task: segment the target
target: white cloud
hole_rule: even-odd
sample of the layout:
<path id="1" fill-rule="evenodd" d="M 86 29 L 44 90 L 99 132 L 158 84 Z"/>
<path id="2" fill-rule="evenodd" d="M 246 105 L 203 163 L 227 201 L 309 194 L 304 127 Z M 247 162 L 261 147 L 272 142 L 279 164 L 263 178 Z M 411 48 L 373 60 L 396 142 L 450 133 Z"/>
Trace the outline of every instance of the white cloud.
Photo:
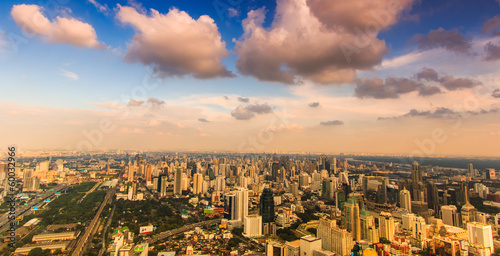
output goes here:
<path id="1" fill-rule="evenodd" d="M 295 83 L 302 77 L 324 84 L 353 82 L 357 70 L 369 69 L 381 62 L 383 57 L 388 51 L 385 41 L 377 38 L 378 30 L 385 29 L 396 22 L 398 11 L 409 8 L 413 0 L 403 0 L 400 5 L 389 6 L 385 0 L 370 1 L 371 5 L 362 5 L 365 0 L 347 1 L 315 0 L 278 0 L 274 19 L 270 28 L 264 28 L 265 12 L 263 8 L 250 11 L 242 23 L 244 34 L 241 39 L 235 40 L 238 57 L 236 66 L 242 74 L 256 77 L 258 80 L 280 82 L 290 84 Z M 388 21 L 380 21 L 377 16 L 367 15 L 372 12 L 387 17 Z M 328 10 L 340 11 L 340 15 L 333 15 Z"/>
<path id="2" fill-rule="evenodd" d="M 132 62 L 140 62 L 146 65 L 153 65 L 157 73 L 162 77 L 192 75 L 196 78 L 205 79 L 219 77 L 230 77 L 235 76 L 222 64 L 221 59 L 229 56 L 225 42 L 221 40 L 221 36 L 213 19 L 206 15 L 202 15 L 196 21 L 185 12 L 172 7 L 167 14 L 162 14 L 152 8 L 150 15 L 142 13 L 131 7 L 118 5 L 117 19 L 122 23 L 131 25 L 137 31 L 125 55 L 125 60 Z"/>
<path id="3" fill-rule="evenodd" d="M 107 5 L 105 4 L 103 5 L 98 2 L 95 0 L 88 0 L 88 2 L 89 2 L 95 6 L 99 12 L 106 14 L 108 13 L 109 9 Z"/>
<path id="4" fill-rule="evenodd" d="M 70 80 L 78 80 L 79 78 L 79 77 L 76 73 L 62 69 L 60 69 L 61 75 L 69 79 Z"/>
<path id="5" fill-rule="evenodd" d="M 39 36 L 44 40 L 51 43 L 65 43 L 80 47 L 102 48 L 105 46 L 97 41 L 97 36 L 93 27 L 88 24 L 71 17 L 63 17 L 57 16 L 52 22 L 43 15 L 43 7 L 36 5 L 31 5 L 22 4 L 12 6 L 11 14 L 17 25 L 30 34 Z"/>

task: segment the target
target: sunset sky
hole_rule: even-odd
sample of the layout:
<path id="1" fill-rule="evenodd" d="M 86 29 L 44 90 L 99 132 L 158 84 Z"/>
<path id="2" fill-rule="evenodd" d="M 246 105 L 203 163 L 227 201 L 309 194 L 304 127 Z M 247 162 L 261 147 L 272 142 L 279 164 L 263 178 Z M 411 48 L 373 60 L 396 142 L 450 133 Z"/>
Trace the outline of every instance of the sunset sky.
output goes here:
<path id="1" fill-rule="evenodd" d="M 339 153 L 344 152 L 434 155 L 471 155 L 500 157 L 500 0 L 267 0 L 236 0 L 102 1 L 43 0 L 39 1 L 0 1 L 0 117 L 3 121 L 0 127 L 0 147 L 14 144 L 26 149 L 98 150 L 105 149 L 176 150 L 222 150 L 248 152 L 270 152 L 279 151 Z"/>

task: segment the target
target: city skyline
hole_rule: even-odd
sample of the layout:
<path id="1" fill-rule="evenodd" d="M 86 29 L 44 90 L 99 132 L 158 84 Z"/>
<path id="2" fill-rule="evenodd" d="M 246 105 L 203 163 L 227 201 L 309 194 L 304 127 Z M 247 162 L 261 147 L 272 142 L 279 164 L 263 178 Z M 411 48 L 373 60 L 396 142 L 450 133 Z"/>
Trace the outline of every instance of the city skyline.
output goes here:
<path id="1" fill-rule="evenodd" d="M 500 157 L 500 110 L 500 21 L 498 1 L 486 0 L 476 3 L 469 1 L 370 1 L 371 5 L 361 0 L 341 4 L 326 0 L 228 1 L 171 1 L 159 3 L 152 1 L 61 1 L 16 1 L 0 3 L 0 65 L 4 72 L 0 79 L 3 90 L 0 100 L 0 117 L 8 122 L 0 130 L 4 147 L 14 144 L 22 149 L 100 150 L 113 149 L 255 152 L 298 152 L 407 154 L 424 156 L 445 155 L 467 155 Z"/>

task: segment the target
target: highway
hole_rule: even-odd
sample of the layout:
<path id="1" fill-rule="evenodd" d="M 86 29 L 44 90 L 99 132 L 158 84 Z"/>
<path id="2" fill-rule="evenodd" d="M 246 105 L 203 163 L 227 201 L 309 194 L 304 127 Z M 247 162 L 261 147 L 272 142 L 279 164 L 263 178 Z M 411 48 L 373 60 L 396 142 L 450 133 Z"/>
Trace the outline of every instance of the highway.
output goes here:
<path id="1" fill-rule="evenodd" d="M 55 193 L 60 191 L 67 187 L 65 183 L 61 183 L 53 188 L 53 191 L 47 191 L 40 196 L 28 203 L 28 205 L 17 205 L 16 211 L 16 217 L 28 215 L 28 214 L 32 213 L 31 207 L 35 206 L 39 206 L 45 202 L 44 200 L 48 198 L 53 198 L 55 195 Z M 8 229 L 10 224 L 8 218 L 8 216 L 9 212 L 6 213 L 0 217 L 0 233 L 3 232 Z"/>
<path id="2" fill-rule="evenodd" d="M 153 237 L 148 240 L 148 243 L 152 244 L 160 240 L 162 240 L 168 237 L 182 233 L 195 228 L 196 227 L 200 227 L 206 225 L 217 224 L 221 222 L 221 219 L 215 219 L 213 220 L 205 221 L 197 223 L 184 226 L 180 228 L 167 231 L 161 233 Z"/>
<path id="3" fill-rule="evenodd" d="M 117 188 L 116 187 L 114 188 L 110 188 L 107 193 L 96 214 L 86 229 L 84 234 L 80 236 L 77 242 L 77 244 L 72 254 L 70 254 L 74 256 L 78 256 L 82 255 L 85 250 L 89 237 L 92 237 L 95 232 L 99 222 L 101 213 L 104 208 L 108 202 L 113 196 L 115 193 Z"/>

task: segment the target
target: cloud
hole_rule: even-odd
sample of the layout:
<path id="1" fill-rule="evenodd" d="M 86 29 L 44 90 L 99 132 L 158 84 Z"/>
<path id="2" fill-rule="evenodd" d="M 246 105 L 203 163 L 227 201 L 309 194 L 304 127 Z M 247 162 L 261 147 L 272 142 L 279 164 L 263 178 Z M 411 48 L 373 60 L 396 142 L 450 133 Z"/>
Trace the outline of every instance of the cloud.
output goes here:
<path id="1" fill-rule="evenodd" d="M 141 100 L 139 101 L 132 99 L 131 99 L 128 104 L 128 106 L 140 106 L 144 104 L 145 102 Z"/>
<path id="2" fill-rule="evenodd" d="M 255 115 L 252 111 L 251 111 L 244 107 L 240 105 L 236 109 L 231 112 L 231 115 L 238 120 L 249 120 L 256 116 Z"/>
<path id="3" fill-rule="evenodd" d="M 451 52 L 458 54 L 462 54 L 471 55 L 470 51 L 472 46 L 471 38 L 465 36 L 461 34 L 456 30 L 447 30 L 440 28 L 436 30 L 432 30 L 426 35 L 418 34 L 413 37 L 411 41 L 417 44 L 417 48 L 425 50 L 435 48 L 443 48 Z"/>
<path id="4" fill-rule="evenodd" d="M 239 97 L 237 98 L 239 102 L 248 103 L 249 102 L 249 98 Z"/>
<path id="5" fill-rule="evenodd" d="M 263 114 L 267 114 L 272 112 L 272 108 L 269 105 L 265 104 L 251 104 L 245 107 L 241 105 L 239 105 L 236 109 L 231 112 L 231 115 L 237 119 L 238 120 L 247 120 L 251 119 L 256 116 L 254 115 L 257 114 L 261 115 Z"/>
<path id="6" fill-rule="evenodd" d="M 451 91 L 467 88 L 472 88 L 476 86 L 482 85 L 483 84 L 479 81 L 467 78 L 456 78 L 452 76 L 445 76 L 441 78 L 440 79 L 441 85 L 445 87 L 447 89 Z"/>
<path id="7" fill-rule="evenodd" d="M 107 14 L 109 10 L 108 6 L 105 4 L 103 5 L 99 3 L 95 0 L 88 0 L 88 2 L 89 2 L 95 6 L 98 11 L 102 13 Z"/>
<path id="8" fill-rule="evenodd" d="M 272 112 L 272 108 L 269 105 L 265 104 L 255 104 L 251 105 L 248 105 L 246 108 L 250 111 L 257 114 L 267 114 Z"/>
<path id="9" fill-rule="evenodd" d="M 344 123 L 343 121 L 337 120 L 331 120 L 333 121 L 320 122 L 320 125 L 327 126 L 334 126 L 343 125 Z"/>
<path id="10" fill-rule="evenodd" d="M 425 67 L 419 73 L 415 74 L 415 77 L 419 80 L 435 81 L 439 81 L 439 76 L 437 72 L 433 69 Z"/>
<path id="11" fill-rule="evenodd" d="M 401 94 L 404 94 L 416 91 L 418 91 L 420 96 L 430 96 L 441 92 L 440 88 L 433 86 L 426 86 L 419 81 L 414 79 L 395 77 L 390 77 L 385 78 L 385 81 L 378 77 L 368 78 L 364 78 L 356 80 L 355 96 L 359 98 L 392 99 L 399 98 Z"/>
<path id="12" fill-rule="evenodd" d="M 78 75 L 76 73 L 72 72 L 62 69 L 60 69 L 61 75 L 69 79 L 69 80 L 73 80 L 75 81 L 79 79 Z"/>
<path id="13" fill-rule="evenodd" d="M 198 121 L 200 122 L 204 122 L 205 123 L 209 122 L 207 119 L 203 118 L 199 118 Z"/>
<path id="14" fill-rule="evenodd" d="M 205 79 L 220 77 L 232 77 L 235 75 L 224 66 L 220 60 L 229 56 L 225 42 L 221 40 L 221 36 L 213 19 L 206 15 L 200 16 L 196 21 L 186 13 L 175 8 L 171 8 L 167 14 L 162 14 L 152 8 L 149 15 L 142 13 L 131 7 L 118 5 L 117 19 L 124 24 L 130 24 L 136 32 L 125 55 L 125 60 L 129 62 L 139 62 L 145 65 L 153 65 L 156 73 L 163 77 L 192 75 L 196 78 Z"/>
<path id="15" fill-rule="evenodd" d="M 165 101 L 157 99 L 158 98 L 151 97 L 149 98 L 148 98 L 147 102 L 153 105 L 156 105 L 157 106 L 165 104 Z"/>
<path id="16" fill-rule="evenodd" d="M 228 8 L 228 17 L 231 17 L 229 18 L 239 16 L 239 13 L 237 9 L 233 8 Z"/>
<path id="17" fill-rule="evenodd" d="M 370 11 L 363 5 L 358 5 L 361 0 L 355 1 L 336 1 L 278 0 L 275 15 L 270 27 L 263 27 L 266 11 L 262 8 L 250 11 L 242 23 L 244 34 L 239 40 L 235 40 L 235 51 L 238 55 L 236 66 L 240 73 L 247 76 L 253 76 L 259 80 L 293 84 L 302 78 L 310 79 L 314 82 L 323 84 L 342 83 L 354 82 L 356 71 L 369 69 L 381 62 L 382 58 L 388 51 L 385 41 L 377 38 L 378 31 L 396 23 L 396 13 L 405 8 L 413 1 L 407 0 L 403 6 L 396 7 L 394 11 L 389 13 L 389 22 L 377 23 L 377 17 L 369 17 L 363 18 L 365 12 Z M 346 15 L 336 19 L 337 13 L 333 15 L 324 15 L 318 11 L 335 9 L 340 5 L 356 17 L 351 19 Z M 379 0 L 374 4 L 370 5 L 371 11 L 382 13 L 387 6 L 386 1 Z M 368 34 L 363 32 L 373 24 L 377 24 L 376 30 Z M 352 24 L 357 24 L 362 31 L 353 29 Z"/>
<path id="18" fill-rule="evenodd" d="M 499 32 L 500 24 L 500 17 L 498 16 L 496 16 L 487 21 L 483 26 L 481 32 L 483 34 L 491 34 L 492 36 L 496 36 L 500 35 L 500 30 Z"/>
<path id="19" fill-rule="evenodd" d="M 29 34 L 33 35 L 37 35 L 47 42 L 54 43 L 61 43 L 70 44 L 79 47 L 100 48 L 104 48 L 104 45 L 97 41 L 97 36 L 93 27 L 89 24 L 70 17 L 63 17 L 57 16 L 52 22 L 43 15 L 43 7 L 36 5 L 30 5 L 23 4 L 19 5 L 14 5 L 11 10 L 11 14 L 16 24 Z"/>
<path id="20" fill-rule="evenodd" d="M 500 98 L 500 89 L 495 89 L 492 93 L 492 97 L 496 98 Z"/>
<path id="21" fill-rule="evenodd" d="M 412 92 L 417 91 L 419 96 L 430 96 L 441 93 L 443 91 L 440 87 L 433 85 L 427 85 L 422 82 L 435 82 L 449 91 L 471 88 L 482 85 L 480 81 L 468 78 L 458 78 L 448 75 L 441 76 L 433 69 L 425 67 L 419 72 L 414 74 L 412 78 L 388 77 L 384 80 L 378 77 L 366 78 L 359 79 L 356 81 L 355 96 L 359 98 L 390 99 L 400 98 L 400 95 Z"/>
<path id="22" fill-rule="evenodd" d="M 325 0 L 307 0 L 307 4 L 314 16 L 320 20 L 325 26 L 332 30 L 336 30 L 341 29 L 350 31 L 354 33 L 361 29 L 365 29 L 366 26 L 375 24 L 379 29 L 377 30 L 385 29 L 397 23 L 399 17 L 403 11 L 409 11 L 414 1 L 410 0 L 389 1 L 385 0 L 373 0 L 369 1 L 363 0 L 339 1 Z"/>
<path id="23" fill-rule="evenodd" d="M 484 47 L 484 48 L 486 56 L 485 56 L 484 60 L 487 61 L 496 61 L 500 59 L 500 46 L 495 45 L 490 42 Z"/>
<path id="24" fill-rule="evenodd" d="M 476 115 L 483 114 L 498 113 L 500 109 L 496 108 L 492 108 L 489 110 L 484 110 L 482 109 L 478 112 L 471 111 L 463 112 L 458 112 L 448 108 L 444 107 L 438 107 L 437 109 L 433 110 L 420 111 L 416 109 L 412 109 L 407 113 L 403 115 L 399 116 L 391 117 L 379 117 L 378 120 L 398 119 L 416 117 L 421 117 L 437 119 L 454 119 L 466 114 L 469 115 Z"/>
<path id="25" fill-rule="evenodd" d="M 320 106 L 320 103 L 318 102 L 314 102 L 307 105 L 310 106 L 308 107 L 315 108 Z"/>

